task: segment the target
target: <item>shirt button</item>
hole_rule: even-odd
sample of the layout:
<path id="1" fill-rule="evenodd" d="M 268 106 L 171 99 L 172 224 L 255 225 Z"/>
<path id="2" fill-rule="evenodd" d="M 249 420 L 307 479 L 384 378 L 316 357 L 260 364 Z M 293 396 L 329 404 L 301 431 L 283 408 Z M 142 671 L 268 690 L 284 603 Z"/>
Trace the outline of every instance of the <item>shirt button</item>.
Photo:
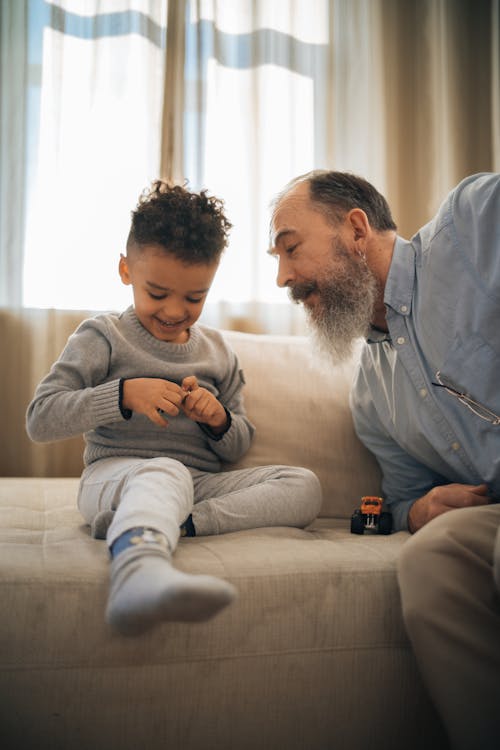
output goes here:
<path id="1" fill-rule="evenodd" d="M 451 446 L 454 451 L 458 451 L 460 448 L 461 447 L 459 442 L 453 442 Z"/>
<path id="2" fill-rule="evenodd" d="M 406 313 L 408 311 L 408 307 L 407 305 L 403 305 L 400 307 L 400 311 L 403 313 Z"/>
<path id="3" fill-rule="evenodd" d="M 405 337 L 400 336 L 400 337 L 397 338 L 397 344 L 401 345 L 405 343 Z"/>
<path id="4" fill-rule="evenodd" d="M 419 392 L 421 397 L 424 398 L 427 396 L 427 392 L 428 393 L 426 388 L 421 388 Z"/>

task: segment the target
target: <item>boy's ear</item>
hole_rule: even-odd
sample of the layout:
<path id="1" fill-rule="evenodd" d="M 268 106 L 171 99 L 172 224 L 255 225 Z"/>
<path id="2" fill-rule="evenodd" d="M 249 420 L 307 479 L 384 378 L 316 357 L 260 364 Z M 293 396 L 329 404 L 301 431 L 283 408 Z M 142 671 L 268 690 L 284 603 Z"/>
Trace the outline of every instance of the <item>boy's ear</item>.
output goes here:
<path id="1" fill-rule="evenodd" d="M 123 254 L 120 254 L 119 269 L 119 274 L 123 284 L 128 285 L 132 283 L 131 281 L 129 268 L 128 264 L 127 259 Z"/>

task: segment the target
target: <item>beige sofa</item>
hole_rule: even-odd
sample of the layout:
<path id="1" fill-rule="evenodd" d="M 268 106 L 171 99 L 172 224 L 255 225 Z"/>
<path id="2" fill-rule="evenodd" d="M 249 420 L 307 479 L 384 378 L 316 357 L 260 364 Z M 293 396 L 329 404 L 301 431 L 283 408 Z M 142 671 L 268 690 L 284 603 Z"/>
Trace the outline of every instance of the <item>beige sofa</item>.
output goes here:
<path id="1" fill-rule="evenodd" d="M 166 624 L 139 638 L 129 640 L 112 632 L 103 620 L 108 578 L 106 543 L 92 539 L 76 508 L 77 476 L 81 466 L 81 440 L 47 446 L 32 446 L 24 435 L 23 414 L 35 384 L 81 317 L 80 313 L 1 312 L 0 317 L 3 407 L 0 494 L 0 661 L 0 745 L 1 749 L 110 750 L 331 750 L 444 750 L 447 742 L 420 681 L 401 618 L 396 573 L 397 554 L 409 536 L 402 532 L 387 537 L 350 535 L 348 520 L 361 495 L 379 493 L 379 474 L 375 462 L 354 436 L 348 405 L 348 392 L 353 363 L 336 369 L 320 367 L 306 339 L 227 332 L 247 375 L 247 412 L 258 428 L 254 444 L 240 465 L 283 463 L 306 465 L 318 473 L 325 493 L 321 517 L 307 530 L 268 528 L 219 536 L 181 540 L 175 563 L 182 569 L 228 578 L 240 590 L 237 602 L 206 624 Z M 25 476 L 44 472 L 44 479 Z"/>

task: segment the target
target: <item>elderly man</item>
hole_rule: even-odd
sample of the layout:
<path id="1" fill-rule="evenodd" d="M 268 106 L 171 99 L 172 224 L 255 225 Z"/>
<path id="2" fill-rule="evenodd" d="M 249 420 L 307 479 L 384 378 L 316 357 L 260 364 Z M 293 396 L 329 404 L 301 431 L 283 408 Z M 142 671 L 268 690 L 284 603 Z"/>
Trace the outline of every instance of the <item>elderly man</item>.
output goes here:
<path id="1" fill-rule="evenodd" d="M 288 287 L 292 300 L 303 303 L 318 344 L 335 362 L 350 355 L 354 339 L 366 337 L 350 399 L 357 435 L 376 456 L 382 471 L 385 502 L 393 514 L 395 529 L 417 532 L 404 547 L 398 568 L 404 618 L 419 666 L 455 749 L 486 750 L 500 747 L 500 535 L 500 398 L 500 174 L 479 174 L 463 180 L 447 197 L 435 217 L 408 242 L 398 236 L 386 199 L 367 181 L 347 173 L 317 171 L 297 178 L 279 195 L 273 206 L 271 254 L 279 261 L 277 284 Z"/>

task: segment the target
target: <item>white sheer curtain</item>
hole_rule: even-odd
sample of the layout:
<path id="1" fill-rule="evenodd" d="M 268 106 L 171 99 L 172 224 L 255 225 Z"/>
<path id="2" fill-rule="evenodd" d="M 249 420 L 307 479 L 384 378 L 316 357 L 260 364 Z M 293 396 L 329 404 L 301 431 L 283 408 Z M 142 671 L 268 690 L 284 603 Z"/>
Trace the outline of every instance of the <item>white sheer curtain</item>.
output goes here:
<path id="1" fill-rule="evenodd" d="M 272 0 L 191 0 L 187 22 L 184 115 L 184 176 L 197 186 L 207 185 L 224 197 L 234 226 L 231 244 L 215 284 L 206 313 L 212 323 L 277 332 L 303 332 L 304 324 L 300 309 L 285 303 L 286 295 L 275 287 L 273 261 L 266 256 L 269 199 L 292 177 L 316 167 L 353 171 L 372 181 L 389 200 L 402 235 L 410 236 L 431 217 L 449 189 L 472 172 L 500 170 L 499 0 Z"/>
<path id="2" fill-rule="evenodd" d="M 384 141 L 385 102 L 381 50 L 380 8 L 378 2 L 312 0 L 238 0 L 200 0 L 191 3 L 187 29 L 187 66 L 185 108 L 185 175 L 198 185 L 207 184 L 225 198 L 229 215 L 234 222 L 231 245 L 215 284 L 207 312 L 217 321 L 241 326 L 243 317 L 253 329 L 287 332 L 304 331 L 302 309 L 290 307 L 285 292 L 276 288 L 274 261 L 264 253 L 268 244 L 269 201 L 291 178 L 314 168 L 330 166 L 360 172 L 384 189 L 385 146 Z"/>
<path id="3" fill-rule="evenodd" d="M 159 174 L 166 31 L 166 3 L 153 0 L 63 0 L 46 3 L 50 11 L 43 32 L 41 70 L 39 138 L 35 161 L 32 166 L 26 224 L 23 304 L 32 307 L 46 307 L 107 309 L 128 304 L 129 297 L 119 283 L 117 272 L 118 257 L 124 247 L 130 214 L 142 189 Z"/>

